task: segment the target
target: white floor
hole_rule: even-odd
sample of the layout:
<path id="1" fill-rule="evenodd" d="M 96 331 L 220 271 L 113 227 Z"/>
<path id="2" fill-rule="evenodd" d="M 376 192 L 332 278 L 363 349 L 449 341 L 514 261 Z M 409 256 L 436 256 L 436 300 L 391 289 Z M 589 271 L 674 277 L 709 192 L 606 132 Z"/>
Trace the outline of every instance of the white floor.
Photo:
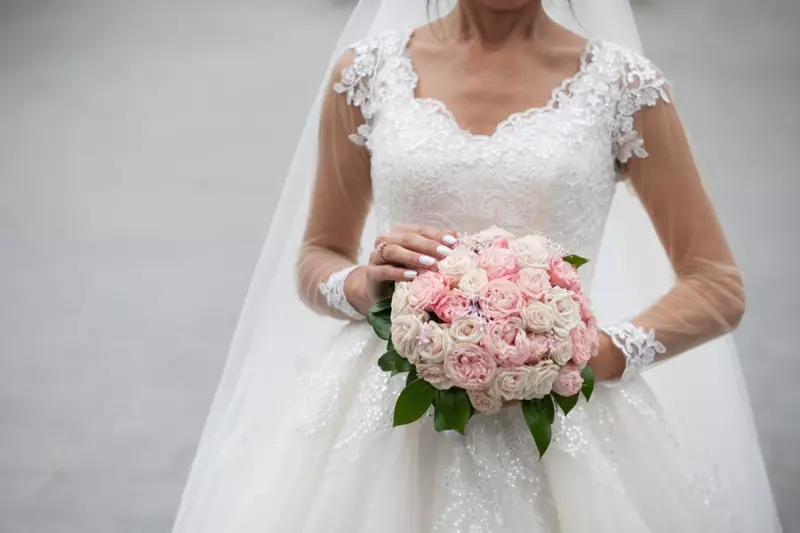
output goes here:
<path id="1" fill-rule="evenodd" d="M 168 532 L 201 426 L 223 363 L 227 346 L 289 159 L 333 44 L 349 10 L 348 0 L 227 0 L 141 0 L 0 0 L 0 533 Z M 800 197 L 795 151 L 800 134 L 800 111 L 795 98 L 800 77 L 800 11 L 796 0 L 761 2 L 759 17 L 752 6 L 715 0 L 684 13 L 675 0 L 651 0 L 641 8 L 640 23 L 648 51 L 676 83 L 683 114 L 696 143 L 698 159 L 749 281 L 750 310 L 738 336 L 766 458 L 787 531 L 800 531 L 800 461 L 796 454 L 800 433 L 789 417 L 800 408 L 794 380 L 800 373 L 791 319 L 799 314 L 794 231 L 800 220 L 794 205 Z"/>

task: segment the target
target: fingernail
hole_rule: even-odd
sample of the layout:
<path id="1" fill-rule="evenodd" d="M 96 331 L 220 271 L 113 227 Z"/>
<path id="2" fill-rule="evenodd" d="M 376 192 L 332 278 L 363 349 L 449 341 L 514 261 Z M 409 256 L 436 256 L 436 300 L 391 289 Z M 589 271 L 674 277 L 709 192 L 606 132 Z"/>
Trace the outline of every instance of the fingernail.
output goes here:
<path id="1" fill-rule="evenodd" d="M 451 235 L 445 235 L 442 239 L 442 241 L 446 244 L 451 246 L 455 245 L 458 241 L 457 238 Z"/>
<path id="2" fill-rule="evenodd" d="M 420 264 L 427 266 L 433 266 L 436 262 L 435 258 L 426 255 L 422 255 L 419 259 Z"/>
<path id="3" fill-rule="evenodd" d="M 404 272 L 404 277 L 408 279 L 413 279 L 417 277 L 417 272 L 412 270 L 409 270 Z"/>
<path id="4" fill-rule="evenodd" d="M 450 255 L 452 253 L 452 249 L 446 246 L 439 245 L 436 249 L 437 253 L 441 255 L 446 257 Z"/>

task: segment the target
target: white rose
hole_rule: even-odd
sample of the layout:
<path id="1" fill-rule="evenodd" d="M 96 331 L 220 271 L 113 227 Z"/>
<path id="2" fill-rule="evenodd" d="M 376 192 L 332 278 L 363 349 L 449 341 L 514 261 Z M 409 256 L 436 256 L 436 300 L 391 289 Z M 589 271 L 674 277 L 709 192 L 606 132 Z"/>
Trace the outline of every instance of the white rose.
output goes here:
<path id="1" fill-rule="evenodd" d="M 427 313 L 410 309 L 399 315 L 392 321 L 391 332 L 392 342 L 398 354 L 407 359 L 414 365 L 420 362 L 419 348 L 420 338 L 420 333 L 428 318 Z"/>
<path id="2" fill-rule="evenodd" d="M 457 285 L 465 274 L 473 269 L 475 264 L 475 258 L 472 251 L 464 247 L 460 247 L 454 250 L 452 254 L 439 262 L 437 266 L 439 273 L 443 275 L 448 282 L 453 286 Z"/>
<path id="3" fill-rule="evenodd" d="M 563 338 L 557 337 L 553 340 L 552 347 L 550 352 L 552 361 L 561 366 L 562 366 L 569 362 L 573 355 L 573 347 L 569 337 Z"/>
<path id="4" fill-rule="evenodd" d="M 391 318 L 393 322 L 400 314 L 405 312 L 409 304 L 409 299 L 411 291 L 409 282 L 400 282 L 396 283 L 391 305 Z"/>
<path id="5" fill-rule="evenodd" d="M 528 400 L 533 399 L 541 399 L 552 391 L 552 387 L 559 373 L 559 366 L 553 362 L 548 360 L 544 360 L 531 368 L 526 386 L 524 399 Z"/>
<path id="6" fill-rule="evenodd" d="M 514 240 L 509 243 L 509 249 L 518 256 L 521 267 L 530 267 L 547 268 L 550 254 L 547 248 L 548 239 L 540 235 L 529 235 L 524 237 Z"/>
<path id="7" fill-rule="evenodd" d="M 489 391 L 467 391 L 472 405 L 479 412 L 485 414 L 496 414 L 502 409 L 503 405 L 502 398 L 494 395 Z"/>
<path id="8" fill-rule="evenodd" d="M 452 348 L 452 341 L 447 327 L 434 322 L 428 322 L 422 326 L 419 335 L 419 347 L 418 351 L 421 361 L 430 364 L 442 364 L 445 357 Z"/>
<path id="9" fill-rule="evenodd" d="M 482 241 L 492 241 L 497 238 L 505 238 L 509 239 L 513 238 L 513 234 L 503 229 L 496 226 L 492 226 L 480 232 L 475 236 L 477 240 Z"/>
<path id="10" fill-rule="evenodd" d="M 492 396 L 501 398 L 505 401 L 512 401 L 524 399 L 528 388 L 530 376 L 532 368 L 524 366 L 515 368 L 501 368 L 490 386 L 489 392 Z"/>
<path id="11" fill-rule="evenodd" d="M 558 287 L 553 287 L 546 297 L 546 300 L 551 310 L 553 318 L 553 329 L 556 334 L 562 337 L 567 337 L 572 329 L 576 327 L 581 320 L 580 315 L 580 306 L 565 289 Z"/>
<path id="12" fill-rule="evenodd" d="M 443 365 L 437 364 L 420 363 L 416 367 L 418 376 L 426 381 L 436 388 L 442 390 L 449 390 L 453 385 L 452 381 L 447 378 L 445 374 Z"/>
<path id="13" fill-rule="evenodd" d="M 465 273 L 458 285 L 459 289 L 468 296 L 473 298 L 477 296 L 483 288 L 488 282 L 488 275 L 485 270 L 479 269 L 474 269 Z"/>
<path id="14" fill-rule="evenodd" d="M 467 316 L 465 317 L 456 317 L 450 325 L 449 332 L 452 339 L 455 343 L 465 343 L 478 344 L 482 339 L 484 335 L 484 325 L 482 320 L 476 316 Z"/>
<path id="15" fill-rule="evenodd" d="M 521 316 L 527 330 L 531 332 L 543 334 L 548 333 L 552 330 L 554 320 L 554 316 L 550 305 L 540 302 L 536 300 L 532 300 L 522 311 Z"/>

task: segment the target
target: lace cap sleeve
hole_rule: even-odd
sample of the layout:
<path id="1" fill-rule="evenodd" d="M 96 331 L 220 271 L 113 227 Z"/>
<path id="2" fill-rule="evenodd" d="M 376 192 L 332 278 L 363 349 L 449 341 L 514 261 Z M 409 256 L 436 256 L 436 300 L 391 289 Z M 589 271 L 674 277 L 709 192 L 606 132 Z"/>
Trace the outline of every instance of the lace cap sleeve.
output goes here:
<path id="1" fill-rule="evenodd" d="M 350 135 L 350 140 L 359 145 L 365 145 L 371 131 L 372 120 L 377 108 L 377 99 L 373 86 L 373 82 L 380 60 L 381 44 L 378 38 L 361 40 L 350 48 L 350 53 L 346 55 L 351 61 L 341 69 L 340 81 L 333 85 L 333 91 L 346 96 L 347 104 L 360 110 L 364 120 L 364 124 L 360 125 L 357 132 Z"/>
<path id="2" fill-rule="evenodd" d="M 614 154 L 619 163 L 626 163 L 634 156 L 644 158 L 648 156 L 644 141 L 635 126 L 635 114 L 645 107 L 654 107 L 660 100 L 666 103 L 672 103 L 668 91 L 669 84 L 661 72 L 649 60 L 634 52 L 616 46 L 613 51 L 619 64 L 620 72 L 618 94 L 614 100 L 614 115 L 613 128 Z"/>

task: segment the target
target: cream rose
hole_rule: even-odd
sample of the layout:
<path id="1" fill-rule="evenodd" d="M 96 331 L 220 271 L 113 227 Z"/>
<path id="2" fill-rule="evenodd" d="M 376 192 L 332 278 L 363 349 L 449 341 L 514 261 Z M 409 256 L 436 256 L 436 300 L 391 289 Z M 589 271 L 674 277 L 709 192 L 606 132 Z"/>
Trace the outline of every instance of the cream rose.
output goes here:
<path id="1" fill-rule="evenodd" d="M 497 366 L 492 356 L 481 347 L 470 344 L 456 344 L 445 358 L 444 365 L 446 376 L 457 386 L 469 391 L 486 390 L 493 380 L 497 370 Z"/>
<path id="2" fill-rule="evenodd" d="M 409 300 L 411 292 L 410 287 L 410 283 L 406 282 L 400 282 L 395 284 L 395 290 L 392 297 L 391 312 L 391 318 L 393 322 L 400 314 L 405 312 L 409 305 Z"/>
<path id="3" fill-rule="evenodd" d="M 400 315 L 392 321 L 391 330 L 391 334 L 392 342 L 398 354 L 407 359 L 413 364 L 417 364 L 420 360 L 419 348 L 420 342 L 420 333 L 424 325 L 427 323 L 428 315 L 423 312 L 409 309 L 404 313 Z"/>
<path id="4" fill-rule="evenodd" d="M 571 329 L 577 326 L 580 321 L 580 307 L 565 289 L 559 287 L 555 287 L 547 294 L 546 301 L 550 308 L 553 316 L 553 329 L 560 337 L 567 337 Z"/>
<path id="5" fill-rule="evenodd" d="M 454 343 L 468 343 L 477 344 L 484 338 L 484 325 L 482 320 L 476 316 L 469 316 L 465 317 L 458 317 L 454 319 L 449 329 L 450 335 Z"/>
<path id="6" fill-rule="evenodd" d="M 482 311 L 486 317 L 500 319 L 515 316 L 519 316 L 525 303 L 524 298 L 518 286 L 514 283 L 505 279 L 497 279 L 488 282 L 482 290 L 479 297 L 479 301 Z"/>
<path id="7" fill-rule="evenodd" d="M 523 267 L 548 268 L 548 262 L 550 254 L 547 248 L 548 239 L 540 235 L 529 235 L 518 239 L 512 240 L 509 247 L 518 257 L 520 261 L 520 265 Z"/>
<path id="8" fill-rule="evenodd" d="M 421 364 L 416 365 L 418 376 L 426 381 L 436 388 L 442 390 L 447 390 L 453 386 L 453 382 L 446 377 L 443 365 L 437 364 L 419 363 Z"/>
<path id="9" fill-rule="evenodd" d="M 528 304 L 522 311 L 521 316 L 527 330 L 534 333 L 544 334 L 548 333 L 552 330 L 554 318 L 551 306 L 536 300 L 532 300 Z"/>
<path id="10" fill-rule="evenodd" d="M 562 366 L 572 359 L 573 355 L 573 346 L 569 337 L 565 338 L 557 337 L 554 338 L 552 347 L 550 354 L 552 361 L 561 366 Z"/>
<path id="11" fill-rule="evenodd" d="M 467 391 L 468 395 L 473 406 L 480 413 L 489 415 L 498 413 L 502 409 L 503 405 L 502 399 L 498 396 L 494 396 L 487 391 Z"/>
<path id="12" fill-rule="evenodd" d="M 526 386 L 524 399 L 541 399 L 552 391 L 553 384 L 559 373 L 559 366 L 551 361 L 547 360 L 543 360 L 533 367 L 531 369 Z"/>
<path id="13" fill-rule="evenodd" d="M 451 286 L 457 286 L 464 275 L 475 268 L 475 254 L 470 250 L 463 247 L 459 247 L 454 250 L 451 255 L 445 258 L 438 263 L 437 268 L 438 272 L 446 279 Z"/>
<path id="14" fill-rule="evenodd" d="M 461 279 L 458 285 L 459 289 L 465 294 L 473 298 L 477 297 L 482 289 L 489 282 L 488 274 L 484 270 L 475 268 L 466 273 Z"/>
<path id="15" fill-rule="evenodd" d="M 497 375 L 488 389 L 489 394 L 494 397 L 498 397 L 507 402 L 524 399 L 527 389 L 532 367 L 523 366 L 515 368 L 503 368 L 499 369 Z"/>
<path id="16" fill-rule="evenodd" d="M 421 327 L 419 334 L 419 344 L 418 351 L 420 359 L 423 363 L 436 364 L 443 364 L 445 357 L 452 348 L 453 343 L 447 327 L 434 322 L 428 322 Z"/>

